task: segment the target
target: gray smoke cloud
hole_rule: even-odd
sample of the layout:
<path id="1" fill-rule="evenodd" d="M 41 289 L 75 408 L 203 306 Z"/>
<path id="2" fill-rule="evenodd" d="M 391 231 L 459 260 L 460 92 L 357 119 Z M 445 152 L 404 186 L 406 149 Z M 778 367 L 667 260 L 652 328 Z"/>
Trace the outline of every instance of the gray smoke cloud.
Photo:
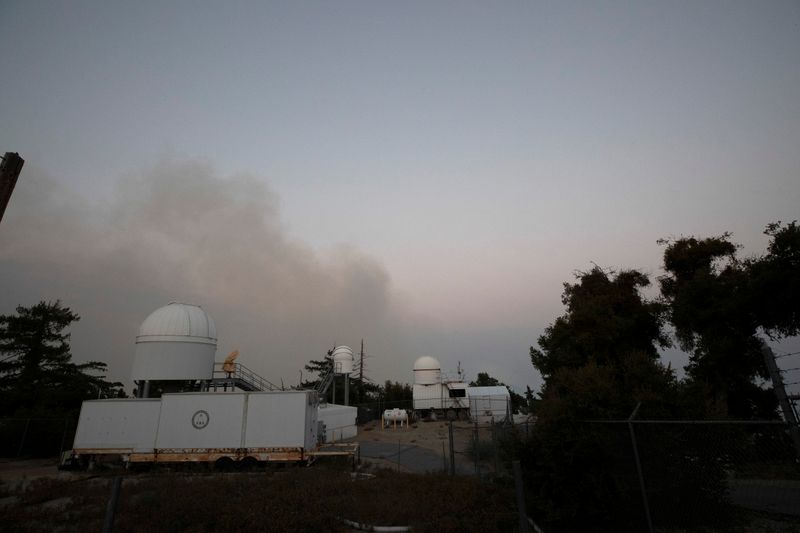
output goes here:
<path id="1" fill-rule="evenodd" d="M 111 377 L 128 383 L 135 338 L 139 325 L 151 311 L 173 300 L 201 304 L 216 321 L 219 339 L 218 361 L 234 348 L 241 350 L 239 361 L 273 381 L 297 384 L 302 366 L 311 358 L 319 359 L 333 343 L 356 345 L 365 336 L 368 352 L 377 356 L 368 360 L 368 371 L 377 379 L 409 380 L 415 353 L 406 333 L 415 319 L 393 294 L 389 274 L 377 260 L 346 244 L 325 252 L 316 251 L 291 237 L 281 219 L 279 198 L 262 180 L 250 175 L 220 176 L 210 162 L 164 158 L 151 168 L 120 180 L 110 203 L 92 203 L 31 164 L 25 168 L 0 228 L 0 277 L 3 289 L 0 313 L 11 313 L 16 305 L 31 305 L 39 301 L 60 299 L 83 317 L 71 330 L 74 359 L 108 362 Z"/>

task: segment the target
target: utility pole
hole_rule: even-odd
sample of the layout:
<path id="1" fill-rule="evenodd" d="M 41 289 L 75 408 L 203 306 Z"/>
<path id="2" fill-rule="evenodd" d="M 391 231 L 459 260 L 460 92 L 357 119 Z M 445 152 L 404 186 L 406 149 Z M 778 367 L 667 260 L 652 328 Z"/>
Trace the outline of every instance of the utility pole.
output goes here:
<path id="1" fill-rule="evenodd" d="M 363 386 L 363 376 L 364 354 L 364 340 L 362 337 L 361 342 L 360 356 L 359 369 L 359 386 Z"/>
<path id="2" fill-rule="evenodd" d="M 764 345 L 762 351 L 765 361 L 773 386 L 776 395 L 784 417 L 789 427 L 789 431 L 793 441 L 798 460 L 800 460 L 800 428 L 798 428 L 798 421 L 788 396 L 787 396 L 784 384 L 772 350 L 768 346 Z"/>
<path id="3" fill-rule="evenodd" d="M 13 191 L 17 182 L 18 177 L 24 164 L 24 160 L 20 157 L 18 153 L 12 152 L 6 152 L 4 156 L 0 159 L 0 221 L 2 221 L 3 216 Z"/>

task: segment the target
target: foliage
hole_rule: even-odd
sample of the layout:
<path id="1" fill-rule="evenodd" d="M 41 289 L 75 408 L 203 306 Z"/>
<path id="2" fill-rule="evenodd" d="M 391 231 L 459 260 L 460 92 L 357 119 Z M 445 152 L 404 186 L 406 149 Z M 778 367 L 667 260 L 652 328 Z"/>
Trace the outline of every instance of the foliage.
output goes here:
<path id="1" fill-rule="evenodd" d="M 29 308 L 17 306 L 17 314 L 0 316 L 0 389 L 3 413 L 23 416 L 60 413 L 77 410 L 83 400 L 102 396 L 113 397 L 124 395 L 121 383 L 111 383 L 102 378 L 106 370 L 106 363 L 92 361 L 80 364 L 72 363 L 69 343 L 70 335 L 63 331 L 72 323 L 79 320 L 79 316 L 57 302 L 41 302 Z"/>
<path id="2" fill-rule="evenodd" d="M 680 386 L 673 371 L 658 361 L 658 348 L 670 345 L 664 330 L 665 311 L 662 303 L 646 300 L 639 292 L 650 283 L 646 276 L 635 270 L 610 273 L 596 267 L 591 271 L 578 274 L 578 283 L 565 285 L 563 301 L 568 310 L 552 324 L 539 339 L 539 349 L 531 349 L 531 361 L 546 379 L 536 406 L 537 422 L 528 440 L 518 444 L 527 480 L 536 490 L 532 497 L 532 506 L 545 524 L 554 530 L 641 530 L 641 512 L 629 513 L 629 501 L 636 501 L 638 489 L 630 454 L 630 438 L 626 431 L 586 421 L 604 419 L 627 419 L 640 403 L 639 416 L 650 418 L 672 418 L 680 416 L 682 408 L 679 398 Z"/>
<path id="3" fill-rule="evenodd" d="M 800 334 L 800 269 L 800 226 L 794 221 L 784 226 L 781 222 L 769 224 L 764 233 L 771 237 L 766 255 L 746 262 L 750 275 L 750 284 L 751 304 L 760 326 L 771 336 L 786 337 Z"/>
<path id="4" fill-rule="evenodd" d="M 626 424 L 590 424 L 590 420 L 625 419 L 640 405 L 639 417 L 676 419 L 729 416 L 739 418 L 775 418 L 775 399 L 771 390 L 759 384 L 767 376 L 763 352 L 765 344 L 759 332 L 778 337 L 800 334 L 800 229 L 796 222 L 769 224 L 765 233 L 772 238 L 766 254 L 742 260 L 737 257 L 738 247 L 727 234 L 702 239 L 690 237 L 664 242 L 664 276 L 659 278 L 661 301 L 646 301 L 639 293 L 650 281 L 636 270 L 609 273 L 597 267 L 577 275 L 578 283 L 566 284 L 562 299 L 567 311 L 549 326 L 529 354 L 545 381 L 536 403 L 537 425 L 527 440 L 520 437 L 516 443 L 529 484 L 535 488 L 531 504 L 546 525 L 555 530 L 639 530 L 642 521 L 631 519 L 626 502 L 639 499 L 630 452 Z M 695 512 L 682 515 L 690 522 L 718 514 L 726 503 L 726 474 L 733 467 L 730 458 L 753 444 L 747 435 L 726 439 L 726 448 L 711 449 L 702 434 L 684 429 L 675 436 L 651 430 L 640 444 L 647 454 L 642 464 L 660 481 L 650 494 L 657 521 L 670 522 L 670 512 L 658 517 L 658 510 L 694 505 Z M 690 353 L 686 379 L 678 383 L 673 371 L 658 362 L 658 349 L 671 345 L 664 330 L 668 319 L 680 347 Z"/>
<path id="5" fill-rule="evenodd" d="M 787 286 L 777 278 L 791 279 L 792 253 L 784 253 L 789 246 L 783 245 L 785 233 L 797 230 L 792 225 L 782 230 L 774 225 L 767 233 L 773 235 L 772 252 L 762 258 L 740 261 L 736 253 L 739 246 L 730 241 L 730 233 L 703 239 L 688 237 L 665 242 L 664 263 L 665 275 L 660 278 L 661 293 L 669 308 L 669 316 L 681 348 L 690 353 L 686 389 L 701 406 L 703 416 L 745 418 L 772 418 L 776 416 L 776 403 L 772 394 L 755 384 L 755 380 L 769 378 L 763 355 L 764 342 L 758 334 L 760 326 L 776 331 L 792 332 L 792 317 L 784 311 L 777 313 L 765 300 L 780 299 L 779 295 Z M 796 302 L 786 302 L 787 307 L 797 306 Z M 781 237 L 779 245 L 775 240 L 779 233 Z M 795 265 L 794 278 L 799 274 Z"/>
<path id="6" fill-rule="evenodd" d="M 546 380 L 562 367 L 578 368 L 592 361 L 599 365 L 613 364 L 623 354 L 635 352 L 643 353 L 654 359 L 658 358 L 658 348 L 669 346 L 669 340 L 663 330 L 664 323 L 663 306 L 659 303 L 643 299 L 639 291 L 650 284 L 647 276 L 635 270 L 625 270 L 615 274 L 595 266 L 591 271 L 577 273 L 578 283 L 572 284 L 565 283 L 562 301 L 567 308 L 566 314 L 556 319 L 538 339 L 539 349 L 531 347 L 530 352 L 531 361 Z"/>
<path id="7" fill-rule="evenodd" d="M 379 394 L 379 398 L 387 408 L 396 407 L 403 408 L 407 408 L 413 403 L 413 391 L 411 385 L 386 380 Z"/>

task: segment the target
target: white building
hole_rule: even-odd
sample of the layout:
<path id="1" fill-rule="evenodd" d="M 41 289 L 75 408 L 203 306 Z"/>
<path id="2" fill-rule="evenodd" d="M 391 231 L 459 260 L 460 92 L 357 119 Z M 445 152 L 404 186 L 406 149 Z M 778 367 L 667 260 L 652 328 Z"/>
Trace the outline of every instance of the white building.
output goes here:
<path id="1" fill-rule="evenodd" d="M 462 379 L 453 380 L 443 379 L 440 363 L 434 357 L 424 356 L 417 359 L 414 364 L 413 407 L 415 411 L 426 413 L 432 411 L 440 415 L 445 415 L 451 418 L 463 413 L 462 418 L 465 418 L 469 406 L 466 393 L 467 386 Z"/>
<path id="2" fill-rule="evenodd" d="M 335 442 L 357 436 L 357 428 L 356 424 L 357 416 L 357 408 L 349 406 L 333 404 L 319 405 L 318 414 L 318 421 L 324 423 L 324 441 L 328 443 Z"/>
<path id="3" fill-rule="evenodd" d="M 210 380 L 213 376 L 217 341 L 214 321 L 200 306 L 183 303 L 172 302 L 150 314 L 141 325 L 137 336 L 132 371 L 132 379 L 137 382 L 140 397 L 149 397 L 149 381 Z"/>
<path id="4" fill-rule="evenodd" d="M 511 410 L 510 394 L 508 390 L 505 386 L 487 386 L 483 387 L 468 387 L 466 390 L 469 406 L 470 419 L 481 423 L 499 422 L 510 418 Z"/>

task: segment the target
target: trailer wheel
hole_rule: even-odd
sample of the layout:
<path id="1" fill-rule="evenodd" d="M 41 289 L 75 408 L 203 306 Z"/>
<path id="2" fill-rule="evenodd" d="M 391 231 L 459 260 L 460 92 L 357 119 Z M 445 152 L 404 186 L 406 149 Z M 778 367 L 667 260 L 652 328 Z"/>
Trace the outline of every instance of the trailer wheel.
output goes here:
<path id="1" fill-rule="evenodd" d="M 446 415 L 447 420 L 452 421 L 456 420 L 457 418 L 457 414 L 455 410 L 453 409 L 448 409 Z"/>
<path id="2" fill-rule="evenodd" d="M 236 464 L 231 458 L 227 457 L 221 457 L 215 461 L 214 466 L 214 470 L 221 471 L 225 472 L 234 470 Z"/>
<path id="3" fill-rule="evenodd" d="M 458 415 L 459 420 L 464 421 L 468 420 L 469 416 L 467 411 L 463 409 L 459 410 Z"/>
<path id="4" fill-rule="evenodd" d="M 252 471 L 256 470 L 259 465 L 258 461 L 255 457 L 249 456 L 243 459 L 239 462 L 239 466 L 240 470 L 245 471 Z"/>

